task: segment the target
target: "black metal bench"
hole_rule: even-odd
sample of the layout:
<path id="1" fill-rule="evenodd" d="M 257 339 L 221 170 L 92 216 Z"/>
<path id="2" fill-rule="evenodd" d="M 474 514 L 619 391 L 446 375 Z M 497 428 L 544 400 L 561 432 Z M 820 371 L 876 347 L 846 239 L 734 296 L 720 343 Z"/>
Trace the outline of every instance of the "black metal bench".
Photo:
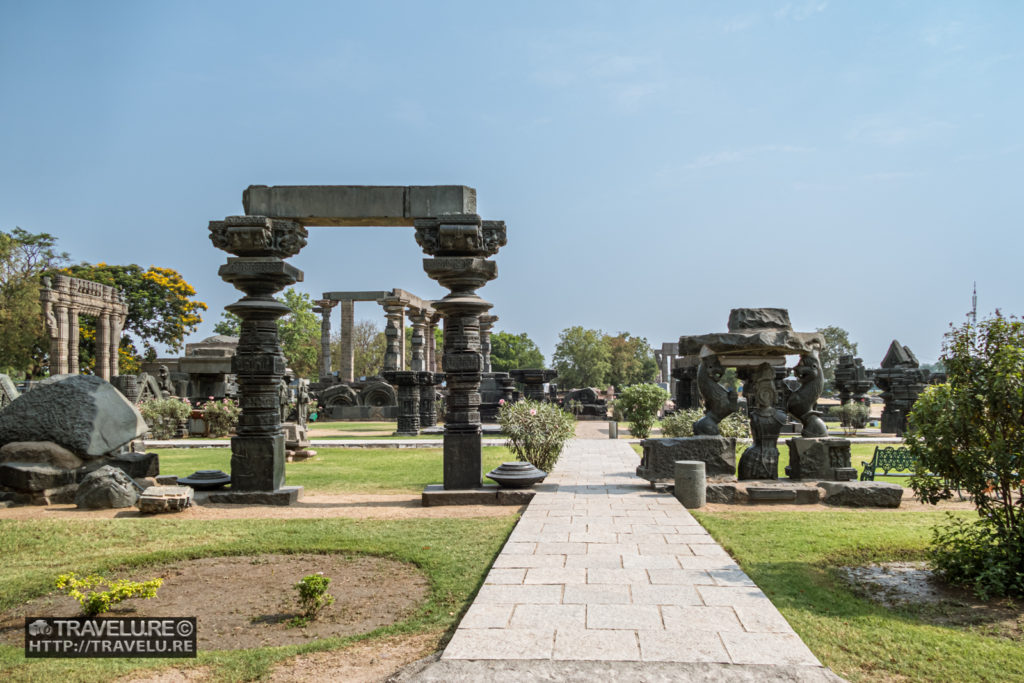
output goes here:
<path id="1" fill-rule="evenodd" d="M 859 481 L 874 481 L 876 474 L 880 476 L 905 477 L 913 476 L 917 461 L 910 453 L 909 449 L 905 447 L 888 447 L 876 446 L 872 459 L 870 462 L 862 461 L 863 469 Z"/>

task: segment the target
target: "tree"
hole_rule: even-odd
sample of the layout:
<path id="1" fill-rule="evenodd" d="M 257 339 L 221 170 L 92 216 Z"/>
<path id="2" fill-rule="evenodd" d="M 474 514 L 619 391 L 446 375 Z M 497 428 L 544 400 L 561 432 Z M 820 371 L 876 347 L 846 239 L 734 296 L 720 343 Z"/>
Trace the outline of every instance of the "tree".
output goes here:
<path id="1" fill-rule="evenodd" d="M 312 312 L 313 304 L 309 295 L 289 286 L 277 299 L 289 307 L 290 312 L 277 321 L 281 349 L 287 359 L 288 367 L 299 377 L 319 377 L 318 362 L 318 355 L 320 348 L 320 320 L 318 315 Z"/>
<path id="2" fill-rule="evenodd" d="M 525 333 L 514 334 L 502 331 L 491 334 L 491 363 L 493 372 L 507 372 L 515 369 L 544 367 L 544 357 L 532 339 Z"/>
<path id="3" fill-rule="evenodd" d="M 113 286 L 124 294 L 128 308 L 124 331 L 139 341 L 143 347 L 142 356 L 151 360 L 156 358 L 156 344 L 164 345 L 172 351 L 180 350 L 187 336 L 196 330 L 202 319 L 199 313 L 208 309 L 204 302 L 193 300 L 196 290 L 174 269 L 151 266 L 146 270 L 135 264 L 124 265 L 94 264 L 83 263 L 64 269 L 64 273 L 73 277 Z M 89 341 L 93 334 L 92 321 L 83 321 L 80 325 L 81 333 L 80 362 L 83 367 L 91 367 L 94 362 L 94 347 Z M 131 338 L 122 337 L 121 350 L 137 360 L 138 356 Z"/>
<path id="4" fill-rule="evenodd" d="M 355 378 L 379 375 L 383 367 L 383 362 L 386 346 L 386 339 L 381 328 L 376 322 L 369 320 L 360 320 L 354 323 L 352 332 L 353 352 L 354 359 L 353 366 L 353 374 Z M 337 366 L 341 357 L 341 337 L 340 332 L 336 332 L 331 336 L 332 358 Z"/>
<path id="5" fill-rule="evenodd" d="M 909 415 L 908 447 L 918 463 L 911 485 L 918 497 L 932 504 L 951 497 L 950 483 L 967 491 L 980 516 L 972 525 L 960 519 L 936 530 L 930 554 L 934 567 L 950 581 L 972 585 L 979 595 L 998 594 L 1024 595 L 1024 508 L 1021 504 L 1024 486 L 1024 321 L 1003 317 L 997 312 L 996 317 L 952 329 L 945 337 L 942 358 L 947 374 L 947 383 L 928 387 L 919 397 Z"/>
<path id="6" fill-rule="evenodd" d="M 669 395 L 667 391 L 655 384 L 637 384 L 624 388 L 616 399 L 616 406 L 622 410 L 623 415 L 630 423 L 630 432 L 636 438 L 647 439 L 658 415 Z"/>
<path id="7" fill-rule="evenodd" d="M 848 332 L 837 326 L 828 326 L 815 330 L 825 338 L 825 344 L 819 355 L 828 389 L 830 391 L 834 380 L 835 370 L 841 355 L 857 355 L 857 344 L 850 342 Z"/>
<path id="8" fill-rule="evenodd" d="M 0 372 L 7 374 L 24 374 L 29 378 L 41 374 L 49 347 L 41 316 L 39 293 L 41 276 L 65 264 L 68 258 L 67 254 L 55 252 L 56 238 L 47 233 L 33 234 L 17 226 L 9 233 L 0 231 Z"/>
<path id="9" fill-rule="evenodd" d="M 653 381 L 658 374 L 658 364 L 646 339 L 642 337 L 633 337 L 627 331 L 615 336 L 606 336 L 605 341 L 609 350 L 610 371 L 607 378 L 607 382 L 617 387 L 624 387 L 636 384 L 641 384 Z"/>
<path id="10" fill-rule="evenodd" d="M 213 330 L 215 334 L 235 337 L 239 337 L 241 332 L 241 319 L 235 314 L 228 311 L 223 311 L 221 315 L 221 320 L 216 323 Z"/>
<path id="11" fill-rule="evenodd" d="M 593 387 L 600 387 L 606 384 L 606 379 L 611 369 L 609 348 L 601 331 L 585 329 L 579 325 L 562 330 L 553 355 L 553 367 L 558 373 L 558 384 L 566 388 Z"/>

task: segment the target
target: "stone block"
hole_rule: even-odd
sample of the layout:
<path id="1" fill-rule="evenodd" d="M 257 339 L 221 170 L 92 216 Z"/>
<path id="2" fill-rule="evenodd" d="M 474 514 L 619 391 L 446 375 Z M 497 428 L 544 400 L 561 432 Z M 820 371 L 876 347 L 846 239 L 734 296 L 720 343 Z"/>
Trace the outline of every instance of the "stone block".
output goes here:
<path id="1" fill-rule="evenodd" d="M 479 433 L 447 433 L 444 438 L 443 453 L 443 480 L 445 489 L 478 489 L 482 483 L 482 450 L 481 437 Z"/>
<path id="2" fill-rule="evenodd" d="M 709 483 L 706 487 L 706 503 L 715 503 L 732 504 L 736 502 L 737 494 L 737 488 L 736 484 L 730 483 Z"/>
<path id="3" fill-rule="evenodd" d="M 193 488 L 185 486 L 153 486 L 146 489 L 139 498 L 137 502 L 140 512 L 147 514 L 155 514 L 169 512 L 178 512 L 191 506 L 194 494 Z"/>
<path id="4" fill-rule="evenodd" d="M 8 500 L 17 505 L 49 505 L 74 503 L 78 484 L 69 484 L 64 486 L 33 492 L 7 492 Z"/>
<path id="5" fill-rule="evenodd" d="M 110 383 L 98 377 L 89 375 L 58 375 L 42 381 L 0 413 L 0 445 L 21 441 L 49 441 L 61 445 L 80 457 L 95 458 L 111 453 L 147 432 L 148 428 L 139 411 Z"/>
<path id="6" fill-rule="evenodd" d="M 476 214 L 476 190 L 462 186 L 249 186 L 243 193 L 243 205 L 247 214 L 291 219 L 308 226 L 412 226 L 414 218 L 427 218 L 455 214 Z"/>
<path id="7" fill-rule="evenodd" d="M 133 478 L 156 477 L 159 473 L 159 459 L 157 453 L 146 453 L 130 452 L 114 456 L 107 460 L 106 464 L 120 469 Z"/>
<path id="8" fill-rule="evenodd" d="M 736 472 L 735 438 L 716 436 L 695 436 L 680 438 L 646 439 L 641 442 L 644 452 L 641 462 L 636 471 L 638 476 L 654 483 L 671 483 L 675 481 L 675 461 L 700 461 L 705 463 L 707 479 L 718 477 L 734 477 Z"/>
<path id="9" fill-rule="evenodd" d="M 789 450 L 790 464 L 787 468 L 787 474 L 793 479 L 822 481 L 827 480 L 844 481 L 852 478 L 850 440 L 840 438 L 810 438 L 796 437 L 786 441 Z"/>
<path id="10" fill-rule="evenodd" d="M 904 489 L 897 484 L 882 482 L 862 482 L 858 481 L 844 482 L 834 482 L 824 481 L 817 484 L 824 492 L 823 503 L 830 505 L 853 507 L 871 507 L 896 508 L 900 506 Z"/>
<path id="11" fill-rule="evenodd" d="M 7 462 L 32 463 L 33 464 L 48 465 L 62 469 L 76 469 L 82 466 L 83 460 L 67 449 L 56 443 L 45 441 L 21 441 L 19 442 L 12 442 L 0 447 L 0 463 Z"/>
<path id="12" fill-rule="evenodd" d="M 231 439 L 232 456 L 231 463 L 232 491 L 236 493 L 240 491 L 250 491 L 264 493 L 282 488 L 285 480 L 285 454 L 283 433 L 273 437 L 254 437 L 236 436 Z"/>
<path id="13" fill-rule="evenodd" d="M 23 463 L 8 462 L 0 465 L 0 485 L 21 492 L 40 492 L 45 490 L 64 486 L 75 482 L 75 471 L 57 468 L 49 465 L 42 465 Z"/>
<path id="14" fill-rule="evenodd" d="M 178 477 L 177 475 L 160 475 L 155 477 L 157 485 L 166 486 L 173 486 L 177 485 Z"/>
<path id="15" fill-rule="evenodd" d="M 705 463 L 701 461 L 675 461 L 674 495 L 684 507 L 691 509 L 703 507 L 706 503 L 706 486 Z"/>
<path id="16" fill-rule="evenodd" d="M 74 500 L 78 508 L 97 509 L 121 508 L 134 506 L 139 496 L 138 489 L 130 477 L 120 469 L 106 465 L 87 475 L 79 485 Z"/>
<path id="17" fill-rule="evenodd" d="M 536 492 L 532 489 L 506 489 L 490 484 L 483 485 L 472 489 L 445 489 L 443 485 L 435 484 L 426 487 L 421 497 L 422 506 L 471 505 L 524 505 L 532 500 Z"/>
<path id="18" fill-rule="evenodd" d="M 287 506 L 297 503 L 302 496 L 303 486 L 286 486 L 271 491 L 225 490 L 211 491 L 208 495 L 207 502 L 217 504 L 266 505 Z"/>

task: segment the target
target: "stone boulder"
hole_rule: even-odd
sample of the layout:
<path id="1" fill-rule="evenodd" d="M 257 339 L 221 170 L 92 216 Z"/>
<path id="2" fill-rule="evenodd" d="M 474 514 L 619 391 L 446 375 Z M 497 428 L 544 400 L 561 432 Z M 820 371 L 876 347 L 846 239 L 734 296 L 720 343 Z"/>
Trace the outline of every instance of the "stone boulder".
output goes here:
<path id="1" fill-rule="evenodd" d="M 146 433 L 148 428 L 140 413 L 113 385 L 99 377 L 83 375 L 59 375 L 40 382 L 32 391 L 21 396 L 0 413 L 0 446 L 19 441 L 49 441 L 61 445 L 80 457 L 95 458 L 113 452 Z"/>
<path id="2" fill-rule="evenodd" d="M 63 469 L 44 464 L 38 464 L 7 462 L 0 465 L 0 486 L 19 492 L 40 492 L 65 486 L 75 483 L 76 476 L 74 470 Z"/>
<path id="3" fill-rule="evenodd" d="M 67 449 L 60 445 L 49 441 L 15 441 L 0 447 L 0 463 L 13 462 L 46 465 L 62 469 L 75 470 L 83 465 L 83 460 Z"/>
<path id="4" fill-rule="evenodd" d="M 823 503 L 830 505 L 852 507 L 868 507 L 899 508 L 904 490 L 899 484 L 881 482 L 860 481 L 840 482 L 822 481 L 817 484 L 824 492 Z"/>
<path id="5" fill-rule="evenodd" d="M 77 507 L 91 509 L 125 508 L 134 506 L 139 497 L 138 488 L 130 477 L 120 469 L 109 466 L 104 466 L 85 476 L 79 485 L 74 501 Z"/>

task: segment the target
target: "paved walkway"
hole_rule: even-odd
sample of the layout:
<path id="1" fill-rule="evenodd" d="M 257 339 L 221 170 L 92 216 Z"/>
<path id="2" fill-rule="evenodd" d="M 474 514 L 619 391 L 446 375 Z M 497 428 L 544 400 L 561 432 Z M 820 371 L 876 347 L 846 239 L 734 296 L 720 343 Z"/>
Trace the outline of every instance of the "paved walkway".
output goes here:
<path id="1" fill-rule="evenodd" d="M 639 460 L 629 445 L 615 440 L 574 440 L 568 443 L 557 466 L 527 508 L 441 658 L 441 664 L 453 660 L 574 660 L 596 662 L 663 662 L 785 666 L 829 675 L 761 590 L 673 497 L 656 493 L 633 473 Z"/>

